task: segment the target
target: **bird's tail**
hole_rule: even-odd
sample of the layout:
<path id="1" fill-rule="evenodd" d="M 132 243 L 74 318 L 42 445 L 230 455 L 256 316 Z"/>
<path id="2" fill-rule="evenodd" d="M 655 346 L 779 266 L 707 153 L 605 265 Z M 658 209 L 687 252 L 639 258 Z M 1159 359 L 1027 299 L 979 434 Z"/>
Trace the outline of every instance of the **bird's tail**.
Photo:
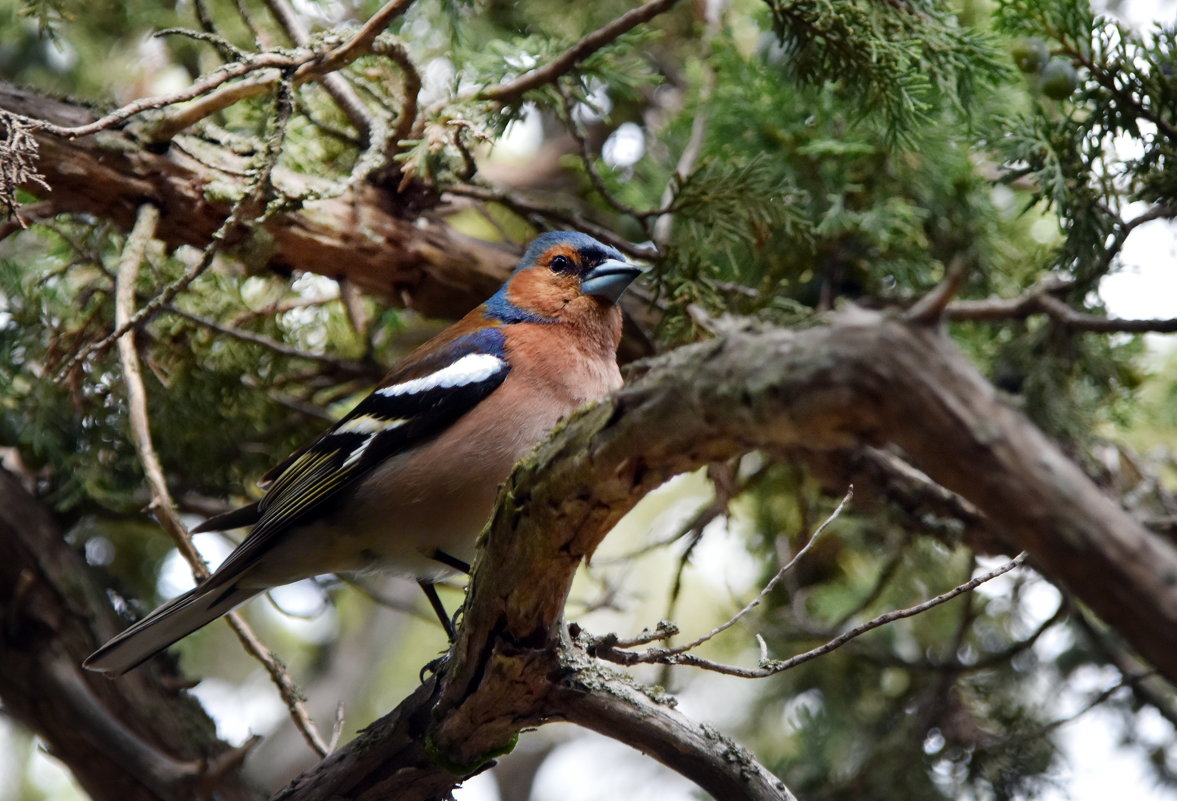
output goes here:
<path id="1" fill-rule="evenodd" d="M 200 586 L 167 602 L 108 642 L 88 657 L 82 664 L 87 669 L 112 675 L 120 675 L 132 669 L 185 636 L 202 627 L 257 594 L 260 590 L 221 585 L 209 588 Z"/>

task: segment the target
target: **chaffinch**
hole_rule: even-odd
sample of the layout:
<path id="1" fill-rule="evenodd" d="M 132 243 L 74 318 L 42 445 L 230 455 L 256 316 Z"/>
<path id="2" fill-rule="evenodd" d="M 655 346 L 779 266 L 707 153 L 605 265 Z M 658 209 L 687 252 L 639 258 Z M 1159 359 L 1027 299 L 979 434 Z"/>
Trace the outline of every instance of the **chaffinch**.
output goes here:
<path id="1" fill-rule="evenodd" d="M 302 450 L 296 452 L 261 478 L 264 496 L 255 503 L 208 520 L 193 532 L 253 526 L 247 537 L 205 582 L 163 605 L 99 649 L 84 662 L 86 668 L 111 674 L 123 673 L 259 593 L 273 587 L 320 574 L 383 568 L 418 577 L 422 584 L 464 566 L 496 500 L 498 487 L 518 460 L 526 455 L 571 411 L 622 386 L 616 359 L 622 320 L 616 301 L 640 271 L 612 248 L 577 232 L 550 232 L 535 239 L 503 286 L 487 301 L 412 353 L 346 416 Z M 430 599 L 440 616 L 440 606 L 433 592 Z"/>

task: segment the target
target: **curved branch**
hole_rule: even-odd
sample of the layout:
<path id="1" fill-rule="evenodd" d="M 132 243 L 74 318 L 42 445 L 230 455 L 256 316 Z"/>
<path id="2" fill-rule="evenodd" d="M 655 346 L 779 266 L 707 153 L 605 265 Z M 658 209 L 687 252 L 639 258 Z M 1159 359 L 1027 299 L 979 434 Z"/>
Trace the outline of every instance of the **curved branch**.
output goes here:
<path id="1" fill-rule="evenodd" d="M 1069 283 L 1053 277 L 1038 284 L 1023 295 L 1012 298 L 997 298 L 955 301 L 947 305 L 944 311 L 946 318 L 954 321 L 977 320 L 1020 320 L 1036 314 L 1044 314 L 1064 326 L 1077 330 L 1104 333 L 1177 333 L 1177 318 L 1145 319 L 1126 319 L 1100 316 L 1077 311 L 1057 296 L 1070 287 Z M 1138 218 L 1157 219 L 1147 213 Z"/>
<path id="2" fill-rule="evenodd" d="M 299 208 L 275 212 L 247 232 L 243 230 L 230 237 L 227 245 L 265 254 L 266 264 L 278 271 L 299 270 L 343 279 L 390 305 L 412 308 L 430 316 L 457 318 L 492 294 L 514 265 L 518 254 L 509 247 L 477 240 L 433 219 L 399 215 L 387 192 L 361 182 L 341 196 L 308 201 Z M 156 237 L 172 248 L 185 245 L 203 249 L 229 214 L 234 196 L 245 186 L 244 160 L 197 140 L 184 140 L 205 159 L 198 160 L 173 147 L 166 153 L 151 152 L 127 132 L 115 131 L 73 142 L 39 131 L 33 132 L 40 149 L 39 165 L 51 190 L 25 185 L 32 194 L 52 200 L 58 212 L 83 212 L 107 219 L 129 231 L 139 206 L 146 201 L 162 209 Z M 0 82 L 0 109 L 68 125 L 84 124 L 95 116 L 85 107 L 52 99 Z M 274 180 L 290 195 L 303 195 L 321 186 L 319 180 L 278 168 Z"/>
<path id="3" fill-rule="evenodd" d="M 678 0 L 650 0 L 644 4 L 624 14 L 603 27 L 587 35 L 559 56 L 543 66 L 533 69 L 511 81 L 485 89 L 477 93 L 477 97 L 507 103 L 515 101 L 526 92 L 553 81 L 570 71 L 587 58 L 635 27 L 670 9 Z"/>
<path id="4" fill-rule="evenodd" d="M 797 801 L 784 783 L 758 763 L 749 752 L 709 726 L 689 720 L 670 706 L 620 680 L 597 674 L 587 683 L 582 675 L 564 682 L 551 697 L 551 710 L 563 719 L 624 743 L 650 756 L 689 779 L 716 799 L 760 801 Z"/>
<path id="5" fill-rule="evenodd" d="M 191 697 L 176 691 L 178 677 L 166 671 L 167 660 L 159 660 L 118 684 L 83 670 L 79 662 L 103 640 L 124 626 L 114 615 L 106 595 L 105 582 L 67 542 L 63 532 L 44 506 L 7 472 L 0 469 L 0 606 L 5 614 L 0 630 L 0 650 L 5 656 L 0 675 L 0 695 L 5 713 L 36 730 L 53 754 L 67 764 L 84 790 L 95 801 L 176 801 L 204 796 L 234 801 L 248 801 L 258 795 L 242 778 L 236 749 L 215 739 L 215 726 Z"/>
<path id="6" fill-rule="evenodd" d="M 561 641 L 561 615 L 576 567 L 638 499 L 673 475 L 759 448 L 841 449 L 864 443 L 896 442 L 933 479 L 967 499 L 1029 553 L 1036 566 L 1066 584 L 1170 679 L 1177 679 L 1177 652 L 1169 646 L 1177 621 L 1177 551 L 1131 519 L 1017 411 L 1003 404 L 997 393 L 944 337 L 929 329 L 854 308 L 834 316 L 828 326 L 802 332 L 738 330 L 708 342 L 680 349 L 646 364 L 646 372 L 611 399 L 583 411 L 518 467 L 504 490 L 475 566 L 461 631 L 438 675 L 388 716 L 281 794 L 285 799 L 374 798 L 424 799 L 444 792 L 507 749 L 523 727 L 571 714 L 563 683 L 586 681 L 587 666 Z M 671 733 L 666 748 L 683 746 Z"/>

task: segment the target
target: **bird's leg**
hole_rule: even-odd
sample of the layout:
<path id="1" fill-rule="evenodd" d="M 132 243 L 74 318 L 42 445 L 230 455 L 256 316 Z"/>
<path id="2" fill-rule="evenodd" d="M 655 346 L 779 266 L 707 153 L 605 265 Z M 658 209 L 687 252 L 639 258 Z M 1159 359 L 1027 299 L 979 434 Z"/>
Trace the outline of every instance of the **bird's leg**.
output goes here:
<path id="1" fill-rule="evenodd" d="M 453 624 L 441 600 L 433 583 L 425 579 L 417 579 L 417 582 L 425 594 L 432 608 L 444 629 L 446 633 L 449 642 L 453 643 L 455 636 L 455 632 Z"/>
<path id="2" fill-rule="evenodd" d="M 435 614 L 446 632 L 448 640 L 452 645 L 456 636 L 455 628 L 453 623 L 438 595 L 433 582 L 425 579 L 417 579 L 417 583 L 425 594 Z M 470 568 L 469 564 L 443 551 L 437 549 L 428 557 L 452 569 L 470 575 Z M 422 678 L 426 672 L 434 670 L 444 657 L 426 665 L 422 670 Z"/>
<path id="3" fill-rule="evenodd" d="M 418 583 L 426 595 L 435 613 L 441 622 L 451 644 L 455 638 L 455 631 L 452 619 L 448 616 L 432 582 L 418 578 Z M 469 575 L 471 571 L 470 564 L 439 549 L 435 549 L 429 558 L 463 574 Z"/>
<path id="4" fill-rule="evenodd" d="M 466 575 L 470 575 L 471 571 L 470 565 L 466 562 L 436 548 L 429 558 Z"/>

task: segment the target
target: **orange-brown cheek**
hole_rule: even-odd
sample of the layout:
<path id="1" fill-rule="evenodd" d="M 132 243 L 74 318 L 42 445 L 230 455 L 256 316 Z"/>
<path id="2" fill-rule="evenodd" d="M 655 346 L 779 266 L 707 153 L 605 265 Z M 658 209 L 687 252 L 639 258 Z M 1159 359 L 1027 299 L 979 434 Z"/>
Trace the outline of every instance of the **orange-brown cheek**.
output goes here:
<path id="1" fill-rule="evenodd" d="M 547 270 L 539 269 L 518 274 L 512 281 L 508 293 L 509 300 L 520 308 L 547 317 L 555 317 L 559 315 L 567 303 L 579 297 L 578 280 L 573 276 L 558 275 Z"/>

